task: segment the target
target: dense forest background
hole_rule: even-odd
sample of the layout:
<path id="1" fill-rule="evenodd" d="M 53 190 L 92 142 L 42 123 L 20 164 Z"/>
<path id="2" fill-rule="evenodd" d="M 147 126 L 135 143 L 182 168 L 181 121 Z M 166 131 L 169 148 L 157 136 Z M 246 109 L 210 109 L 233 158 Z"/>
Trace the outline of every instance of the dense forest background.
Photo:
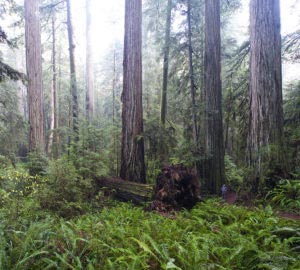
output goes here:
<path id="1" fill-rule="evenodd" d="M 240 23 L 241 16 L 249 16 L 246 9 L 247 3 L 240 1 L 221 1 L 219 13 L 221 21 L 219 26 L 214 26 L 214 21 L 205 14 L 204 1 L 153 1 L 143 1 L 142 48 L 143 67 L 142 72 L 143 127 L 136 136 L 143 140 L 147 178 L 126 180 L 153 182 L 162 165 L 170 163 L 182 163 L 196 168 L 201 179 L 203 188 L 215 193 L 219 192 L 221 183 L 225 182 L 234 189 L 241 185 L 245 187 L 264 185 L 268 178 L 298 175 L 298 154 L 297 99 L 298 85 L 296 72 L 299 46 L 297 16 L 293 16 L 295 24 L 290 19 L 286 26 L 295 31 L 286 33 L 282 39 L 283 71 L 284 76 L 283 93 L 284 127 L 271 124 L 283 121 L 268 105 L 274 97 L 255 105 L 257 110 L 265 110 L 266 119 L 259 119 L 263 126 L 258 131 L 250 121 L 254 111 L 251 84 L 255 79 L 250 73 L 250 37 L 247 30 L 247 19 Z M 50 161 L 66 156 L 74 155 L 74 164 L 77 169 L 85 171 L 84 177 L 95 175 L 119 175 L 124 157 L 121 158 L 122 125 L 123 57 L 123 25 L 124 17 L 123 1 L 103 5 L 103 12 L 107 12 L 107 21 L 103 23 L 109 30 L 98 28 L 93 8 L 102 8 L 91 1 L 68 5 L 63 1 L 41 1 L 39 5 L 41 41 L 37 49 L 41 51 L 42 77 L 38 87 L 33 86 L 32 96 L 40 95 L 40 105 L 30 99 L 25 87 L 31 88 L 24 78 L 23 82 L 10 80 L 21 78 L 5 72 L 5 66 L 1 70 L 1 145 L 0 150 L 4 162 L 30 162 L 30 152 L 35 153 L 37 145 L 41 155 Z M 1 61 L 26 75 L 25 36 L 26 16 L 22 2 L 4 1 L 0 4 L 3 23 L 1 30 Z M 208 81 L 218 77 L 216 67 L 212 62 L 213 51 L 209 52 L 207 48 L 216 44 L 212 27 L 221 28 L 220 47 L 215 49 L 220 51 L 220 59 L 215 63 L 221 71 L 220 86 L 210 86 Z M 282 143 L 274 138 L 264 139 L 271 130 L 280 129 Z M 32 122 L 36 122 L 40 134 L 32 135 Z M 269 68 L 281 72 L 281 60 Z M 216 126 L 213 111 L 219 112 L 220 123 Z M 36 31 L 28 20 L 28 35 Z M 285 153 L 278 161 L 271 152 Z M 209 97 L 218 98 L 217 104 L 210 104 Z M 296 0 L 289 8 L 295 10 L 298 4 Z M 30 119 L 34 113 L 40 115 L 40 119 Z M 127 126 L 132 119 L 123 118 Z M 219 171 L 218 175 L 210 175 L 210 171 Z M 210 186 L 209 182 L 216 182 L 218 187 Z M 272 33 L 264 39 L 272 41 Z M 27 65 L 36 65 L 29 58 Z M 212 43 L 207 45 L 208 37 L 212 37 Z M 281 109 L 282 100 L 275 106 Z M 227 175 L 224 174 L 224 158 Z M 205 27 L 212 22 L 206 33 Z M 256 135 L 258 142 L 252 140 Z M 272 90 L 264 89 L 271 94 Z"/>
<path id="2" fill-rule="evenodd" d="M 0 0 L 0 209 L 3 249 L 0 248 L 0 269 L 205 269 L 280 269 L 299 269 L 299 230 L 298 223 L 300 206 L 300 79 L 299 75 L 300 29 L 300 1 L 258 0 L 122 0 L 107 1 L 85 0 Z M 200 187 L 202 203 L 189 212 L 177 213 L 160 205 L 161 215 L 144 212 L 141 208 L 111 200 L 120 187 L 131 195 L 151 194 L 161 174 L 174 168 L 188 168 Z M 226 205 L 220 197 L 223 184 L 234 197 L 234 202 L 257 208 L 251 212 L 248 208 Z M 101 186 L 103 175 L 111 188 Z M 196 249 L 202 252 L 193 258 Z M 172 174 L 171 183 L 178 181 Z M 291 219 L 282 219 L 286 213 Z M 155 228 L 159 222 L 161 229 Z"/>

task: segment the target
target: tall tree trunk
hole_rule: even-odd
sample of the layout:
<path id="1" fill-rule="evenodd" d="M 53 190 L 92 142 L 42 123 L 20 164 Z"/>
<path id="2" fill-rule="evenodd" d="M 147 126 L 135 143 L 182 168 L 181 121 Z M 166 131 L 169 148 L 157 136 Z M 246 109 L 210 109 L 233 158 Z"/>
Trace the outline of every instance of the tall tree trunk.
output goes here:
<path id="1" fill-rule="evenodd" d="M 206 118 L 207 120 L 206 143 L 208 158 L 206 173 L 206 188 L 212 193 L 218 193 L 225 179 L 224 166 L 224 147 L 223 136 L 222 113 L 221 73 L 221 58 L 220 53 L 221 49 L 220 28 L 220 0 L 205 0 L 205 36 L 204 75 L 204 84 L 206 104 Z"/>
<path id="2" fill-rule="evenodd" d="M 70 84 L 72 99 L 72 121 L 73 137 L 75 142 L 77 142 L 79 138 L 78 113 L 79 115 L 78 103 L 77 84 L 76 80 L 75 61 L 75 56 L 74 52 L 75 46 L 73 39 L 73 30 L 71 12 L 70 0 L 66 0 L 67 6 L 67 23 L 68 37 L 69 47 L 70 69 Z"/>
<path id="3" fill-rule="evenodd" d="M 283 117 L 282 84 L 281 55 L 280 16 L 280 7 L 279 0 L 251 0 L 250 7 L 250 122 L 248 141 L 248 146 L 249 164 L 254 170 L 254 178 L 259 178 L 262 173 L 264 163 L 274 166 L 279 171 L 284 172 L 286 164 L 283 143 Z"/>
<path id="4" fill-rule="evenodd" d="M 86 116 L 88 121 L 91 122 L 93 118 L 94 106 L 94 84 L 93 63 L 91 37 L 91 0 L 86 0 Z"/>
<path id="5" fill-rule="evenodd" d="M 198 133 L 197 119 L 196 108 L 195 96 L 196 94 L 196 88 L 194 74 L 193 58 L 192 39 L 191 18 L 191 0 L 187 0 L 188 7 L 187 11 L 188 31 L 188 41 L 189 61 L 189 70 L 190 86 L 192 105 L 192 110 L 193 130 L 193 137 L 195 145 L 198 145 L 198 138 L 199 140 Z"/>
<path id="6" fill-rule="evenodd" d="M 42 99 L 43 101 L 42 84 L 42 63 L 41 40 L 40 28 L 38 0 L 25 0 L 24 4 L 25 8 L 25 31 L 26 53 L 26 64 L 28 79 L 28 94 L 27 96 L 28 100 L 29 122 L 29 150 L 32 151 L 45 152 L 44 125 L 44 121 Z"/>
<path id="7" fill-rule="evenodd" d="M 143 126 L 142 88 L 142 27 L 142 5 L 141 0 L 125 0 L 125 27 L 124 50 L 123 69 L 122 118 L 122 140 L 120 176 L 124 179 L 142 183 L 146 182 L 145 172 L 144 153 Z"/>
<path id="8" fill-rule="evenodd" d="M 162 97 L 161 104 L 161 121 L 162 125 L 165 125 L 167 110 L 167 98 L 168 78 L 169 58 L 170 44 L 170 40 L 171 20 L 172 4 L 172 0 L 168 0 L 167 9 L 167 14 L 165 30 L 165 37 L 164 52 L 163 73 Z"/>
<path id="9" fill-rule="evenodd" d="M 57 152 L 56 155 L 53 150 L 53 143 L 57 143 L 57 139 L 56 130 L 58 127 L 57 106 L 57 81 L 56 60 L 56 36 L 55 15 L 55 11 L 53 11 L 52 18 L 52 25 L 51 23 L 52 29 L 52 73 L 51 94 L 51 104 L 50 127 L 50 131 L 48 147 L 48 153 L 52 153 L 55 156 L 57 156 Z"/>

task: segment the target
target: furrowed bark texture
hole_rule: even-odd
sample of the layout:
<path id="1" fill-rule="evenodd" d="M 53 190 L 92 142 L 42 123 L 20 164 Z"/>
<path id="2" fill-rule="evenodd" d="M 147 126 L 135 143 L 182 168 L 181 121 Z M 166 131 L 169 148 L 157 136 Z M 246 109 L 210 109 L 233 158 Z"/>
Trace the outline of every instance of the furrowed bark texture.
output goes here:
<path id="1" fill-rule="evenodd" d="M 44 125 L 44 120 L 42 102 L 43 95 L 42 88 L 42 65 L 41 42 L 39 11 L 38 0 L 25 0 L 24 4 L 25 8 L 25 31 L 26 53 L 26 64 L 28 80 L 28 94 L 27 96 L 28 100 L 29 122 L 29 150 L 43 152 L 45 151 Z"/>
<path id="2" fill-rule="evenodd" d="M 280 11 L 279 0 L 251 0 L 250 7 L 250 104 L 250 125 L 248 141 L 248 145 L 249 165 L 255 169 L 255 177 L 259 177 L 262 171 L 262 163 L 268 160 L 272 160 L 282 166 L 285 164 L 283 145 L 283 119 L 282 84 L 281 57 L 280 15 Z M 271 149 L 275 144 L 275 148 Z"/>
<path id="3" fill-rule="evenodd" d="M 219 0 L 205 0 L 205 44 L 204 67 L 204 83 L 206 107 L 206 119 L 207 123 L 206 138 L 206 147 L 208 155 L 208 158 L 206 166 L 205 178 L 206 182 L 205 185 L 209 192 L 214 193 L 218 193 L 224 180 L 225 175 L 224 170 L 224 150 L 223 137 L 222 114 L 222 106 L 221 102 L 222 98 L 221 87 L 221 58 L 220 53 L 221 49 L 220 28 L 220 4 Z"/>
<path id="4" fill-rule="evenodd" d="M 164 52 L 163 73 L 163 82 L 162 91 L 161 112 L 161 121 L 162 125 L 165 125 L 166 118 L 167 112 L 167 98 L 168 78 L 169 61 L 170 41 L 171 21 L 172 4 L 172 0 L 168 0 L 167 9 L 167 14 L 165 30 L 165 37 Z"/>
<path id="5" fill-rule="evenodd" d="M 121 161 L 120 177 L 126 180 L 145 183 L 145 175 L 144 148 L 144 143 L 142 135 L 143 131 L 143 123 L 142 92 L 142 56 L 141 52 L 142 48 L 142 31 L 141 27 L 142 19 L 142 7 L 141 0 L 126 0 L 125 5 L 125 29 L 124 48 L 123 71 L 122 116 L 122 138 Z"/>

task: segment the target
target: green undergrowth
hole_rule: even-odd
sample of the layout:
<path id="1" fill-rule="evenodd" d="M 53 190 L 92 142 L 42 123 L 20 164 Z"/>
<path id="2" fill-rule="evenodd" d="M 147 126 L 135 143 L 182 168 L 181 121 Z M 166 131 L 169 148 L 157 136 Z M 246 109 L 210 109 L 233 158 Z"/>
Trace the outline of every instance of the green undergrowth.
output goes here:
<path id="1" fill-rule="evenodd" d="M 300 180 L 281 180 L 277 186 L 266 195 L 266 201 L 268 201 L 274 207 L 279 209 L 283 211 L 289 212 L 300 213 Z"/>
<path id="2" fill-rule="evenodd" d="M 78 270 L 85 269 L 89 270 L 96 269 L 184 269 L 188 270 L 215 269 L 267 269 L 281 270 L 300 269 L 300 223 L 295 221 L 281 219 L 273 215 L 271 208 L 250 210 L 242 207 L 225 205 L 218 200 L 209 200 L 199 204 L 190 211 L 185 211 L 178 213 L 174 216 L 166 217 L 153 212 L 146 212 L 140 207 L 135 207 L 130 204 L 120 203 L 113 207 L 107 207 L 97 213 L 84 215 L 68 220 L 52 216 L 37 218 L 20 219 L 14 222 L 5 218 L 0 210 L 0 265 L 0 269 L 28 270 L 43 269 Z"/>

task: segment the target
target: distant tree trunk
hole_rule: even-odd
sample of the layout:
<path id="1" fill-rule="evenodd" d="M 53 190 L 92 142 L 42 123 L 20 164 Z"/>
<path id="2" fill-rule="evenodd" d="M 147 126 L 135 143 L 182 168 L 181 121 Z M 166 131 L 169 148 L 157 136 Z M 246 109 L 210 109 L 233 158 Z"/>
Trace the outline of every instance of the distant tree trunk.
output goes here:
<path id="1" fill-rule="evenodd" d="M 199 137 L 198 134 L 197 117 L 196 110 L 196 104 L 195 100 L 196 90 L 195 80 L 194 73 L 193 58 L 192 39 L 191 18 L 191 0 L 187 0 L 188 7 L 187 11 L 188 31 L 188 41 L 189 61 L 189 68 L 190 88 L 191 92 L 192 110 L 193 130 L 193 136 L 194 142 L 197 146 Z"/>
<path id="2" fill-rule="evenodd" d="M 112 95 L 112 101 L 113 105 L 112 112 L 112 120 L 114 129 L 113 133 L 113 155 L 114 159 L 113 162 L 113 166 L 115 169 L 116 173 L 118 173 L 119 169 L 119 160 L 118 162 L 119 156 L 117 144 L 117 134 L 115 129 L 116 127 L 116 94 L 117 82 L 116 63 L 116 49 L 114 46 L 113 59 L 113 76 Z"/>
<path id="3" fill-rule="evenodd" d="M 62 90 L 62 57 L 60 47 L 61 49 L 61 44 L 58 44 L 58 50 L 57 69 L 58 67 L 57 78 L 58 82 L 57 83 L 57 113 L 56 117 L 57 121 L 57 128 L 61 126 L 63 126 L 61 119 L 62 110 L 61 107 L 61 100 L 59 97 Z M 57 156 L 58 154 L 58 157 L 61 152 L 62 148 L 61 143 L 61 138 L 60 133 L 58 130 L 56 133 Z"/>
<path id="4" fill-rule="evenodd" d="M 28 121 L 27 109 L 28 104 L 27 101 L 27 88 L 22 81 L 16 81 L 18 90 L 18 110 L 21 115 L 22 115 L 24 120 L 27 121 Z M 17 70 L 24 70 L 25 65 L 25 58 L 22 52 L 23 51 L 14 51 L 14 58 L 16 69 Z"/>
<path id="5" fill-rule="evenodd" d="M 206 169 L 206 188 L 212 193 L 216 193 L 220 192 L 220 189 L 225 180 L 224 165 L 224 147 L 223 136 L 222 113 L 221 73 L 221 58 L 220 53 L 221 49 L 220 28 L 220 0 L 205 0 L 205 44 L 204 67 L 204 86 L 205 92 L 207 128 L 206 135 L 206 146 L 208 157 Z"/>
<path id="6" fill-rule="evenodd" d="M 233 113 L 233 115 L 235 114 L 234 109 L 234 97 L 232 89 L 232 85 L 231 84 L 229 91 L 227 99 L 224 105 L 224 108 L 227 113 L 224 121 L 225 127 L 225 150 L 231 157 L 233 153 L 233 136 L 234 138 L 233 132 L 234 132 L 230 126 L 231 121 L 230 120 L 232 116 Z M 230 136 L 231 134 L 229 133 L 232 133 L 231 139 Z"/>
<path id="7" fill-rule="evenodd" d="M 125 27 L 124 50 L 123 69 L 122 118 L 122 137 L 121 164 L 120 175 L 122 179 L 145 183 L 146 181 L 145 173 L 144 152 L 143 127 L 142 87 L 142 30 L 141 26 L 142 22 L 142 5 L 141 0 L 125 0 Z"/>
<path id="8" fill-rule="evenodd" d="M 168 78 L 169 58 L 170 44 L 170 40 L 171 22 L 172 2 L 172 0 L 168 0 L 167 9 L 167 14 L 165 30 L 165 37 L 164 52 L 163 73 L 163 83 L 162 90 L 161 111 L 161 121 L 162 125 L 165 125 L 167 110 L 167 98 Z"/>
<path id="9" fill-rule="evenodd" d="M 284 172 L 286 168 L 285 153 L 283 145 L 283 117 L 281 52 L 280 19 L 280 9 L 279 0 L 251 0 L 250 7 L 250 112 L 248 144 L 249 165 L 254 169 L 254 178 L 259 178 L 262 172 L 262 165 L 266 162 L 274 167 L 278 171 Z"/>
<path id="10" fill-rule="evenodd" d="M 115 99 L 116 95 L 116 80 L 117 82 L 116 73 L 116 50 L 114 47 L 113 56 L 113 79 L 112 83 L 113 81 L 112 88 L 112 101 L 113 105 L 112 112 L 112 116 L 113 126 L 115 123 L 115 109 L 116 97 Z"/>
<path id="11" fill-rule="evenodd" d="M 42 86 L 42 63 L 41 40 L 40 28 L 38 0 L 25 0 L 24 4 L 25 8 L 25 31 L 26 53 L 26 63 L 28 79 L 28 94 L 27 96 L 28 100 L 29 122 L 29 150 L 32 151 L 45 152 L 44 124 L 43 109 L 42 101 L 43 99 Z"/>
<path id="12" fill-rule="evenodd" d="M 94 83 L 93 68 L 91 39 L 91 0 L 86 0 L 86 117 L 89 122 L 91 122 L 93 118 L 94 106 Z"/>
<path id="13" fill-rule="evenodd" d="M 52 49 L 52 74 L 51 95 L 51 104 L 50 127 L 50 131 L 48 147 L 48 153 L 52 153 L 55 157 L 57 154 L 54 155 L 53 148 L 53 144 L 58 142 L 57 141 L 56 130 L 58 127 L 57 106 L 57 81 L 56 60 L 56 36 L 55 15 L 55 11 L 53 11 L 52 18 Z"/>
<path id="14" fill-rule="evenodd" d="M 79 138 L 78 113 L 79 115 L 78 103 L 77 84 L 76 80 L 75 61 L 75 56 L 74 51 L 75 47 L 73 39 L 73 30 L 71 12 L 70 0 L 66 0 L 67 6 L 67 21 L 68 37 L 69 47 L 70 69 L 70 84 L 72 99 L 72 127 L 73 131 L 74 141 L 77 142 Z"/>

